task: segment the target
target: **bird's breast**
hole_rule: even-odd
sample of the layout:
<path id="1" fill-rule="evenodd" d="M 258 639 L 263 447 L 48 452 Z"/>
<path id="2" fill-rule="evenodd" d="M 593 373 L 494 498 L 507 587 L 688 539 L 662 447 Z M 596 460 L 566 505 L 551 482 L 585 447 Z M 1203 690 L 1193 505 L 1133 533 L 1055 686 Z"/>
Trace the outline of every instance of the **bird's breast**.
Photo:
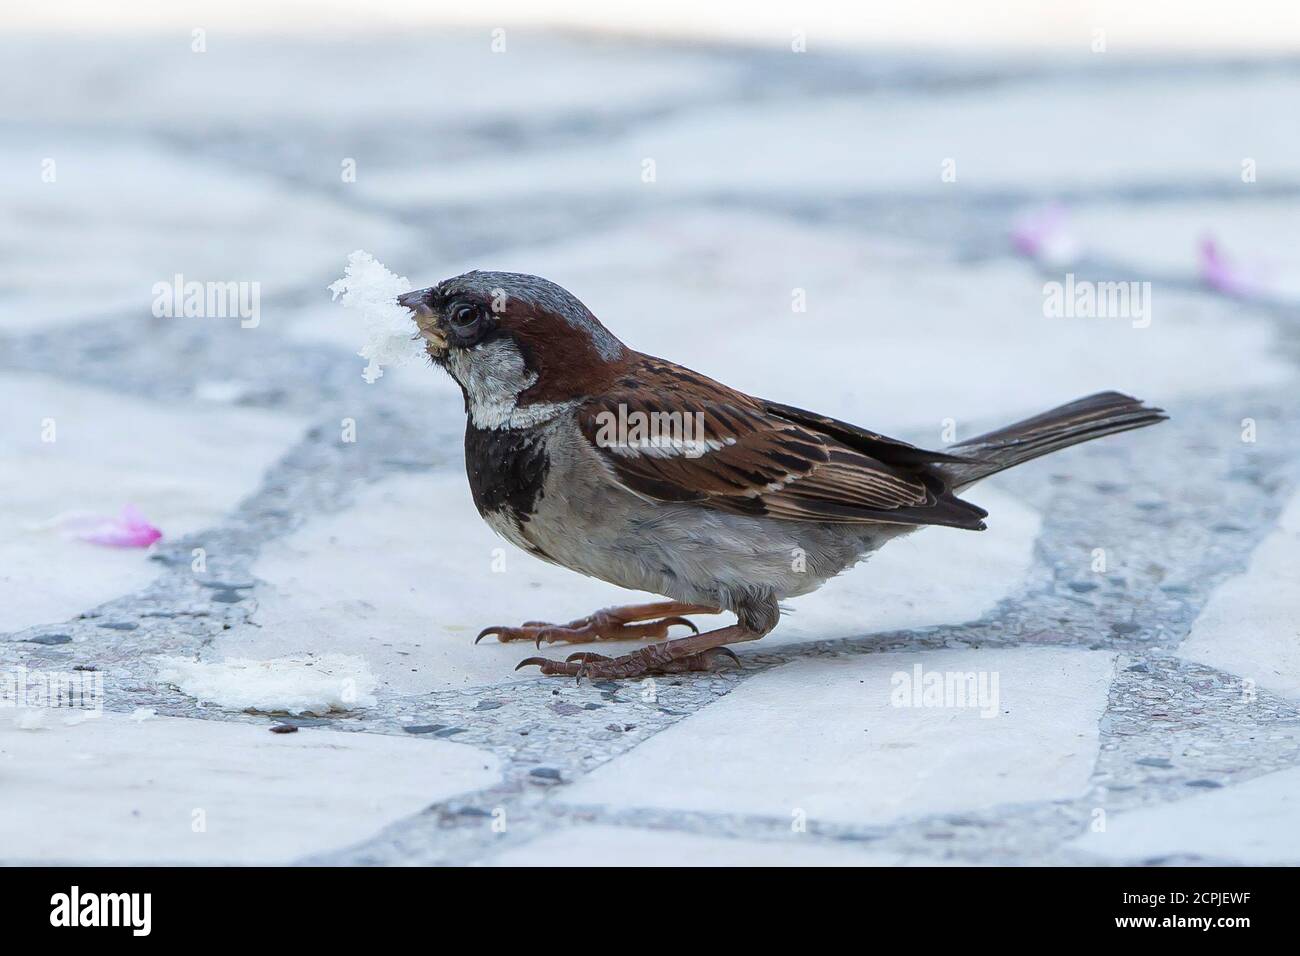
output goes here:
<path id="1" fill-rule="evenodd" d="M 465 455 L 467 474 L 474 502 L 481 515 L 491 523 L 503 516 L 521 524 L 527 522 L 537 506 L 550 465 L 544 435 L 535 429 L 481 428 L 471 422 L 467 426 L 465 441 Z"/>

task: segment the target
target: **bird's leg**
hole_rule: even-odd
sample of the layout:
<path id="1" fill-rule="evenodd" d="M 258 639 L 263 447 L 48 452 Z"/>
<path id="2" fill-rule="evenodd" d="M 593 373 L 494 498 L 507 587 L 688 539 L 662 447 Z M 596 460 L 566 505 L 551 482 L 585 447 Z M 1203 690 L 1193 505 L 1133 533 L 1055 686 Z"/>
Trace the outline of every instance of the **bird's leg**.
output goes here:
<path id="1" fill-rule="evenodd" d="M 564 625 L 533 621 L 518 627 L 489 627 L 480 632 L 474 643 L 491 634 L 495 634 L 500 642 L 532 639 L 539 648 L 543 641 L 577 643 L 619 639 L 652 640 L 665 638 L 671 625 L 681 624 L 700 634 L 694 624 L 680 615 L 691 614 L 720 614 L 719 608 L 675 602 L 656 602 L 646 604 L 607 608 Z"/>
<path id="2" fill-rule="evenodd" d="M 523 661 L 515 669 L 537 664 L 544 675 L 563 675 L 596 679 L 637 677 L 642 675 L 714 670 L 725 659 L 739 665 L 739 658 L 724 645 L 759 639 L 767 632 L 750 629 L 741 624 L 735 624 L 692 636 L 652 645 L 615 659 L 585 652 L 575 653 L 562 662 L 534 656 Z"/>

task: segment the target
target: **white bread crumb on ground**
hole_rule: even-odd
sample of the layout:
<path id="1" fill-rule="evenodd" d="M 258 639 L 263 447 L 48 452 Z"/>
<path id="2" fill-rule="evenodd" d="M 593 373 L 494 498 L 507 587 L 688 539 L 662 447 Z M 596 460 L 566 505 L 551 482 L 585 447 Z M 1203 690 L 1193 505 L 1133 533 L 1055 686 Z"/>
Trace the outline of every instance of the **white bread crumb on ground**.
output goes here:
<path id="1" fill-rule="evenodd" d="M 373 694 L 377 682 L 364 658 L 343 654 L 327 654 L 316 657 L 302 655 L 263 660 L 231 658 L 218 662 L 206 662 L 177 658 L 160 658 L 159 681 L 175 685 L 184 694 L 228 709 L 297 714 L 322 714 L 371 706 L 377 702 Z"/>

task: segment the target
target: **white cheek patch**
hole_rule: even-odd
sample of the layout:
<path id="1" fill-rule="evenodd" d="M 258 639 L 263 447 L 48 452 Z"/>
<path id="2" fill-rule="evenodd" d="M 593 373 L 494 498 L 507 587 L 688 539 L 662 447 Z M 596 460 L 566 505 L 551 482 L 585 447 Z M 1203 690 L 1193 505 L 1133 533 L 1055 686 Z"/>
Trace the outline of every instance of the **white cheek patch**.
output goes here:
<path id="1" fill-rule="evenodd" d="M 495 339 L 468 349 L 453 349 L 448 357 L 448 366 L 453 376 L 465 389 L 469 398 L 469 413 L 474 426 L 485 429 L 525 428 L 547 420 L 574 406 L 575 402 L 530 404 L 520 407 L 518 403 L 519 395 L 537 381 L 537 374 L 528 370 L 516 346 L 507 339 Z"/>

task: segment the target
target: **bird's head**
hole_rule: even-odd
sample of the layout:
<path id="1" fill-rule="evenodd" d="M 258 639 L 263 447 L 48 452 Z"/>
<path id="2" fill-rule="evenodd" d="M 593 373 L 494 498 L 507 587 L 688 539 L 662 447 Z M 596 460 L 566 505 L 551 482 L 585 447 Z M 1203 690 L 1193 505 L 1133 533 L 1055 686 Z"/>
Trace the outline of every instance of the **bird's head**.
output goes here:
<path id="1" fill-rule="evenodd" d="M 412 311 L 429 356 L 452 375 L 465 393 L 467 408 L 473 416 L 486 409 L 519 408 L 542 403 L 562 403 L 593 394 L 606 384 L 626 360 L 629 350 L 572 294 L 552 282 L 527 274 L 473 271 L 400 296 L 398 302 Z"/>

